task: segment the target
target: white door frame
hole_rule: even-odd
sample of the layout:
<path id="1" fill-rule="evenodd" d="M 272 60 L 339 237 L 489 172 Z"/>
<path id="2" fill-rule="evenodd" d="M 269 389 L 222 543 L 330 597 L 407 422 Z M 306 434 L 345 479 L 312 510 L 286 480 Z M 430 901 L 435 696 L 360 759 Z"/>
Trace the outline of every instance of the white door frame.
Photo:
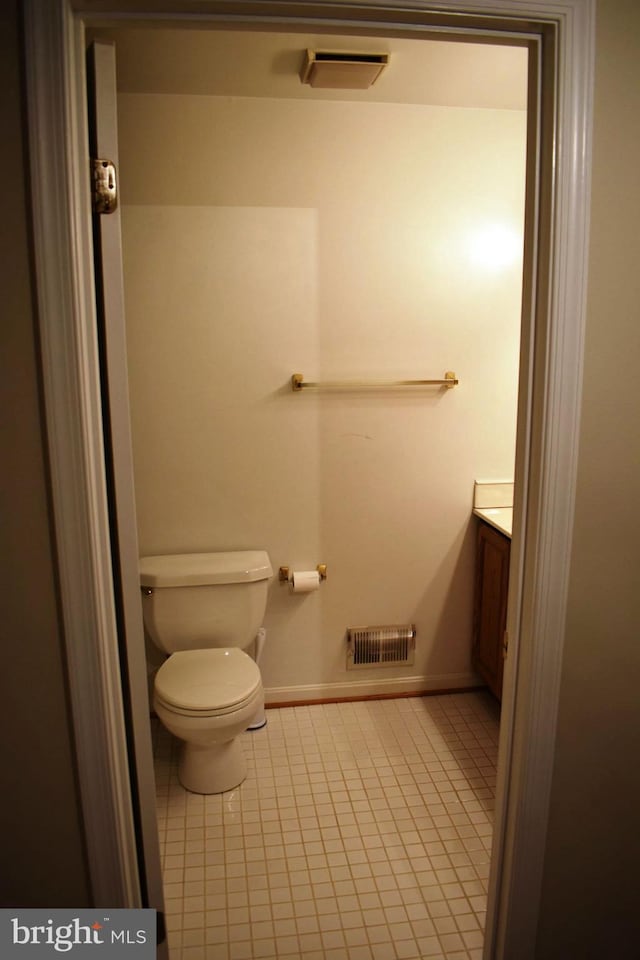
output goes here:
<path id="1" fill-rule="evenodd" d="M 526 316 L 523 332 L 516 488 L 520 491 L 516 505 L 509 626 L 512 650 L 506 675 L 498 777 L 498 801 L 484 954 L 487 959 L 526 960 L 534 955 L 555 740 L 574 507 L 586 302 L 595 0 L 439 0 L 432 6 L 424 0 L 369 0 L 365 2 L 235 2 L 237 22 L 297 23 L 308 29 L 328 24 L 338 28 L 356 22 L 377 28 L 469 32 L 472 28 L 528 38 L 541 66 L 536 78 L 544 111 L 545 162 L 528 171 L 540 189 L 529 195 L 529 217 L 541 230 L 530 229 L 527 259 L 535 283 L 525 292 Z M 57 554 L 82 805 L 94 901 L 111 907 L 140 905 L 141 892 L 116 629 L 104 463 L 88 188 L 84 79 L 84 23 L 99 19 L 100 0 L 24 0 L 27 100 L 37 297 Z M 182 17 L 233 21 L 227 4 L 192 0 L 159 3 L 174 26 Z M 109 17 L 156 18 L 153 0 L 112 0 Z"/>

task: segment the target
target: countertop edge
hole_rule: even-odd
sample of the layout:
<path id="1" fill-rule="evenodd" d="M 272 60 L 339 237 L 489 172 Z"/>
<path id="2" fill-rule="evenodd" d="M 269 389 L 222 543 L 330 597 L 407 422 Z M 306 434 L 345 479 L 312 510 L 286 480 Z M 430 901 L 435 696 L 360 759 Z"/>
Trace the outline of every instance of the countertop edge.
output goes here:
<path id="1" fill-rule="evenodd" d="M 474 508 L 473 514 L 493 527 L 501 533 L 511 539 L 512 533 L 513 508 L 502 507 L 504 508 Z"/>

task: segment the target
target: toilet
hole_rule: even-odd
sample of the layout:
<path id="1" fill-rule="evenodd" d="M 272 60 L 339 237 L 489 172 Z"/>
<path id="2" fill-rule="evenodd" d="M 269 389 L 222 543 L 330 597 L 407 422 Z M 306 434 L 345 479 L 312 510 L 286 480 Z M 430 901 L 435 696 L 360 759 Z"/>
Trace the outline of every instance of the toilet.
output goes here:
<path id="1" fill-rule="evenodd" d="M 264 692 L 259 667 L 245 651 L 256 641 L 265 642 L 261 627 L 266 605 L 268 583 L 273 571 L 266 551 L 243 551 L 142 557 L 139 562 L 144 624 L 151 640 L 168 658 L 156 673 L 153 698 L 154 709 L 164 726 L 182 742 L 178 779 L 188 791 L 203 794 L 225 793 L 246 779 L 246 763 L 238 735 L 248 727 L 253 728 L 264 724 Z"/>

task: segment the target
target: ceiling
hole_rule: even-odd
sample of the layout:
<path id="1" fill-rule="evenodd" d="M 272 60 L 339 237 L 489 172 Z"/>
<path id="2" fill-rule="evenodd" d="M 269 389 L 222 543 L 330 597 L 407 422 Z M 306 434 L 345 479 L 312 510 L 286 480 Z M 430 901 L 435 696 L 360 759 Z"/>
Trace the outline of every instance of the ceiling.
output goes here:
<path id="1" fill-rule="evenodd" d="M 167 29 L 154 27 L 93 30 L 92 36 L 115 41 L 117 50 L 118 90 L 124 93 L 162 93 L 224 96 L 365 101 L 513 110 L 526 110 L 527 50 L 523 47 L 414 38 L 212 29 Z M 389 65 L 375 85 L 367 90 L 320 90 L 301 83 L 299 73 L 306 47 L 315 50 L 390 54 Z"/>

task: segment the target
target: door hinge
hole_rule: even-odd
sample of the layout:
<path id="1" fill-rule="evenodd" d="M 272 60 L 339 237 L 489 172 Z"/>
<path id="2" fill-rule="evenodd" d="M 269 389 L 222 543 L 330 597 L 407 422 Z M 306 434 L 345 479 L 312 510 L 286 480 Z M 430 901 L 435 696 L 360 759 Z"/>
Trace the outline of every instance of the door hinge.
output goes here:
<path id="1" fill-rule="evenodd" d="M 92 205 L 94 213 L 103 214 L 110 214 L 116 210 L 118 203 L 117 181 L 115 164 L 111 160 L 96 158 L 92 158 L 91 165 L 92 187 Z"/>
<path id="2" fill-rule="evenodd" d="M 503 635 L 502 652 L 503 659 L 506 659 L 508 655 L 509 639 L 509 633 L 505 630 Z"/>

